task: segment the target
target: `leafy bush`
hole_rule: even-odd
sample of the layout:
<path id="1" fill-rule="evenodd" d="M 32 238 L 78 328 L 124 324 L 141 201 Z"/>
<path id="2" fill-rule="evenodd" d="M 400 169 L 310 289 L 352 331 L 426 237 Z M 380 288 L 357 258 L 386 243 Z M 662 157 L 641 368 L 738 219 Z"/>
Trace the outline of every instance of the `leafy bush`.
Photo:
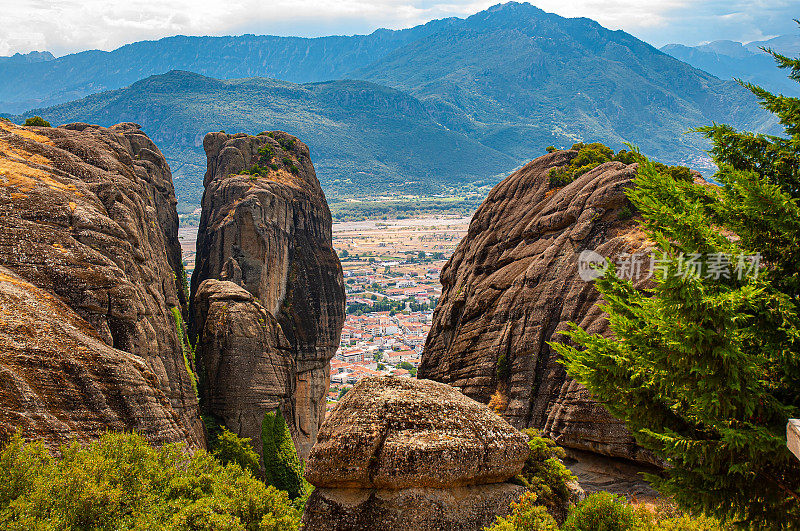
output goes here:
<path id="1" fill-rule="evenodd" d="M 497 378 L 500 380 L 506 380 L 510 375 L 510 365 L 508 361 L 506 353 L 502 352 L 499 356 L 497 361 L 495 370 Z"/>
<path id="2" fill-rule="evenodd" d="M 235 463 L 240 466 L 243 470 L 248 470 L 255 476 L 260 475 L 261 471 L 258 454 L 253 449 L 251 445 L 251 439 L 247 438 L 241 438 L 222 425 L 219 433 L 216 434 L 211 445 L 211 453 L 224 465 L 230 463 Z"/>
<path id="3" fill-rule="evenodd" d="M 551 188 L 555 188 L 565 186 L 589 171 L 606 162 L 617 161 L 627 164 L 632 164 L 639 161 L 640 155 L 634 151 L 621 150 L 616 156 L 611 148 L 600 143 L 593 143 L 589 144 L 577 143 L 572 146 L 571 150 L 578 151 L 578 155 L 566 166 L 558 168 L 552 168 L 549 172 L 550 184 Z M 692 182 L 691 169 L 681 166 L 670 166 L 660 163 L 656 163 L 660 171 L 667 172 L 675 178 Z"/>
<path id="4" fill-rule="evenodd" d="M 496 522 L 491 526 L 484 529 L 487 531 L 558 531 L 558 524 L 542 505 L 537 505 L 537 496 L 532 492 L 527 492 L 521 496 L 520 501 L 511 504 L 512 513 L 504 518 L 498 516 Z"/>
<path id="5" fill-rule="evenodd" d="M 516 482 L 526 487 L 537 496 L 539 503 L 548 507 L 554 515 L 563 519 L 563 513 L 572 502 L 572 498 L 569 483 L 576 481 L 575 477 L 564 465 L 561 460 L 565 457 L 565 452 L 550 439 L 540 437 L 538 431 L 531 429 L 522 431 L 529 439 L 528 444 L 530 452 L 520 475 L 515 478 Z"/>
<path id="6" fill-rule="evenodd" d="M 199 451 L 192 456 L 186 453 L 181 445 L 168 445 L 156 450 L 139 436 L 131 433 L 108 433 L 84 448 L 77 443 L 61 447 L 61 457 L 53 458 L 41 443 L 25 443 L 18 435 L 14 436 L 0 453 L 0 528 L 11 530 L 46 529 L 161 529 L 294 530 L 299 527 L 300 513 L 291 503 L 286 493 L 265 485 L 235 464 L 222 465 L 209 454 Z"/>
<path id="7" fill-rule="evenodd" d="M 274 150 L 269 144 L 265 144 L 258 149 L 259 159 L 259 165 L 263 166 L 267 166 L 274 156 Z"/>
<path id="8" fill-rule="evenodd" d="M 612 160 L 614 153 L 612 149 L 600 143 L 595 143 L 587 144 L 579 143 L 573 145 L 571 149 L 578 151 L 578 155 L 566 166 L 559 168 L 554 168 L 549 171 L 550 187 L 560 187 L 570 183 L 580 176 L 601 164 Z"/>
<path id="9" fill-rule="evenodd" d="M 265 470 L 265 479 L 266 483 L 287 492 L 292 499 L 298 498 L 304 494 L 303 465 L 296 452 L 290 431 L 280 410 L 265 413 L 262 428 L 262 440 L 263 448 L 262 453 Z"/>
<path id="10" fill-rule="evenodd" d="M 570 512 L 563 526 L 561 531 L 633 531 L 636 527 L 637 521 L 635 509 L 623 498 L 606 492 L 599 492 L 588 496 Z"/>
<path id="11" fill-rule="evenodd" d="M 292 151 L 295 147 L 296 143 L 295 139 L 291 137 L 285 136 L 278 140 L 279 144 L 284 150 L 288 151 Z"/>
<path id="12" fill-rule="evenodd" d="M 23 125 L 28 126 L 51 127 L 51 123 L 45 120 L 39 116 L 35 116 L 27 119 Z"/>

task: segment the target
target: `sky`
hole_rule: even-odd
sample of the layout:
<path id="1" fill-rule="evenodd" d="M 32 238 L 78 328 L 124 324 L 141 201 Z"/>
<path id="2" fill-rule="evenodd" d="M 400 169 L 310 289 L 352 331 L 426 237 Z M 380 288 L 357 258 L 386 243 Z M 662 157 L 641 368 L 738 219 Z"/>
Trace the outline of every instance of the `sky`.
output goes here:
<path id="1" fill-rule="evenodd" d="M 111 50 L 127 43 L 176 35 L 239 35 L 245 33 L 306 36 L 310 37 L 335 34 L 346 35 L 369 33 L 378 28 L 400 29 L 451 16 L 463 18 L 496 4 L 498 0 L 378 0 L 367 2 L 360 0 L 143 0 L 129 1 L 101 0 L 0 0 L 0 55 L 48 50 L 57 56 L 89 49 Z M 694 45 L 720 39 L 748 42 L 783 34 L 800 34 L 800 30 L 792 18 L 800 18 L 800 0 L 542 0 L 530 2 L 541 9 L 567 17 L 589 17 L 612 29 L 622 29 L 656 46 L 671 43 Z"/>

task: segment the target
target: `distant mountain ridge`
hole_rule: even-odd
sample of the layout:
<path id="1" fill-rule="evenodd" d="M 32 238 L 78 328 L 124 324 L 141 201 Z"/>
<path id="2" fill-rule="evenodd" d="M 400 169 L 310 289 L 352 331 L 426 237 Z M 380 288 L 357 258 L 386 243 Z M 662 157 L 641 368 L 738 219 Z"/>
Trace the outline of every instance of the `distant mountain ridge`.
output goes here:
<path id="1" fill-rule="evenodd" d="M 217 37 L 173 36 L 154 41 L 141 41 L 126 45 L 110 52 L 94 50 L 71 54 L 40 64 L 0 63 L 0 112 L 18 113 L 36 107 L 44 107 L 77 99 L 95 93 L 124 87 L 149 76 L 175 70 L 184 70 L 222 79 L 253 77 L 269 77 L 298 83 L 342 79 L 350 71 L 373 62 L 397 48 L 452 24 L 458 19 L 442 19 L 409 29 L 396 31 L 380 29 L 368 35 L 309 38 L 248 35 Z"/>
<path id="2" fill-rule="evenodd" d="M 679 44 L 670 44 L 663 46 L 660 50 L 678 59 L 710 73 L 722 79 L 731 79 L 735 78 L 755 83 L 771 91 L 783 93 L 789 96 L 800 97 L 800 85 L 788 79 L 787 72 L 777 69 L 773 58 L 759 48 L 770 48 L 779 53 L 793 57 L 800 55 L 800 36 L 786 35 L 763 41 L 757 41 L 746 44 L 728 40 L 720 40 L 697 46 L 687 46 Z"/>
<path id="3" fill-rule="evenodd" d="M 139 123 L 162 149 L 172 167 L 176 192 L 180 200 L 198 204 L 202 191 L 206 160 L 202 140 L 208 131 L 248 132 L 254 134 L 264 130 L 285 130 L 306 140 L 320 179 L 329 194 L 368 194 L 375 191 L 403 193 L 438 192 L 443 187 L 484 179 L 516 166 L 515 159 L 435 122 L 420 101 L 401 91 L 363 81 L 348 80 L 302 84 L 259 78 L 220 80 L 188 72 L 174 71 L 135 82 L 131 87 L 89 96 L 83 99 L 36 112 L 55 124 L 83 121 L 105 123 L 121 120 Z"/>
<path id="4" fill-rule="evenodd" d="M 280 129 L 306 139 L 326 193 L 431 192 L 447 186 L 506 175 L 549 145 L 566 148 L 579 141 L 601 141 L 618 150 L 628 142 L 638 145 L 646 154 L 669 163 L 706 164 L 705 141 L 700 134 L 683 134 L 692 128 L 717 121 L 748 129 L 770 132 L 775 122 L 745 89 L 683 63 L 624 32 L 609 30 L 588 18 L 566 19 L 523 3 L 501 4 L 465 19 L 448 19 L 397 32 L 381 30 L 368 36 L 304 39 L 248 36 L 195 41 L 183 36 L 165 40 L 170 47 L 192 53 L 204 73 L 221 77 L 249 76 L 268 68 L 289 79 L 313 78 L 310 83 L 300 84 L 257 78 L 221 81 L 182 72 L 154 76 L 124 88 L 53 107 L 31 111 L 18 119 L 38 113 L 53 122 L 86 121 L 106 124 L 135 120 L 155 139 L 173 167 L 178 196 L 198 205 L 203 171 L 201 140 L 206 132 L 223 129 L 250 132 Z M 163 41 L 135 44 L 105 55 L 119 62 L 113 71 L 101 66 L 103 83 L 110 84 L 169 63 L 169 53 L 160 58 L 156 51 Z M 71 83 L 88 91 L 85 72 L 74 67 L 79 55 L 29 67 L 24 80 L 35 94 L 36 71 L 57 91 Z M 12 92 L 8 82 L 0 76 L 0 94 Z M 319 83 L 320 79 L 337 76 L 354 80 Z M 274 42 L 268 53 L 261 47 L 265 41 Z"/>
<path id="5" fill-rule="evenodd" d="M 55 60 L 55 58 L 51 52 L 47 51 L 32 51 L 26 54 L 16 53 L 11 56 L 0 56 L 0 65 L 17 64 L 28 64 Z"/>

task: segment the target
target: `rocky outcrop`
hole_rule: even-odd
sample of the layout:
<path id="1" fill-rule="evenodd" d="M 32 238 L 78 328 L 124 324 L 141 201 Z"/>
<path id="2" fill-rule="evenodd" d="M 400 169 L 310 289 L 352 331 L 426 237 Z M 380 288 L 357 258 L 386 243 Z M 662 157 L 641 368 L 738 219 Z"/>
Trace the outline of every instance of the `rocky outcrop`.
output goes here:
<path id="1" fill-rule="evenodd" d="M 494 515 L 507 513 L 511 502 L 520 496 L 525 488 L 505 482 L 521 471 L 529 451 L 525 437 L 488 409 L 446 385 L 431 381 L 406 378 L 364 378 L 348 392 L 325 422 L 307 462 L 306 479 L 316 487 L 307 503 L 303 519 L 305 529 L 351 530 L 370 529 L 480 529 L 494 521 Z"/>
<path id="2" fill-rule="evenodd" d="M 253 447 L 260 455 L 263 447 L 260 443 L 265 412 L 280 409 L 286 418 L 292 418 L 292 398 L 295 388 L 296 366 L 291 348 L 275 318 L 246 290 L 233 282 L 208 279 L 201 284 L 193 300 L 201 341 L 197 344 L 196 356 L 202 363 L 202 385 L 205 409 L 214 413 L 232 431 L 253 441 Z"/>
<path id="3" fill-rule="evenodd" d="M 566 165 L 578 154 L 574 151 L 560 151 L 536 159 L 495 186 L 474 216 L 467 234 L 441 273 L 443 291 L 425 347 L 418 377 L 442 381 L 460 388 L 467 396 L 484 403 L 490 402 L 515 428 L 535 427 L 562 446 L 650 463 L 654 458 L 637 446 L 627 430 L 590 396 L 586 389 L 568 377 L 548 342 L 567 340 L 557 333 L 567 329 L 571 321 L 594 333 L 609 333 L 605 316 L 598 306 L 599 296 L 592 283 L 581 280 L 578 270 L 579 255 L 587 250 L 612 259 L 642 249 L 647 243 L 635 220 L 625 220 L 626 190 L 638 167 L 617 162 L 604 163 L 562 188 L 552 189 L 548 175 L 549 169 Z"/>
<path id="4" fill-rule="evenodd" d="M 159 150 L 135 124 L 121 124 L 108 129 L 79 123 L 55 128 L 27 128 L 0 121 L 0 263 L 43 293 L 54 295 L 76 314 L 69 319 L 83 319 L 96 338 L 112 348 L 105 350 L 94 344 L 87 352 L 97 352 L 93 362 L 67 349 L 47 363 L 61 363 L 68 375 L 52 375 L 87 394 L 73 402 L 57 395 L 58 387 L 32 385 L 29 397 L 68 425 L 73 417 L 98 418 L 110 407 L 117 417 L 110 425 L 131 428 L 146 424 L 145 419 L 177 416 L 184 440 L 194 447 L 204 447 L 204 436 L 198 414 L 197 399 L 172 310 L 183 311 L 182 264 L 177 235 L 176 203 L 169 167 Z M 2 348 L 3 363 L 37 363 L 41 332 L 32 326 L 19 326 L 12 335 L 16 351 L 32 357 L 11 361 L 11 349 Z M 0 403 L 0 409 L 19 420 L 27 436 L 35 424 L 25 421 L 24 407 L 13 401 Z M 166 410 L 154 414 L 154 399 L 166 396 Z M 15 365 L 8 380 L 18 382 L 26 371 Z M 122 397 L 153 395 L 145 404 Z M 136 377 L 155 387 L 145 393 Z M 56 322 L 63 314 L 53 314 L 52 329 L 66 324 Z M 38 313 L 30 319 L 46 320 L 47 315 Z M 116 369 L 103 363 L 119 366 L 120 375 L 114 376 Z M 165 425 L 165 421 L 154 421 L 153 426 Z M 124 388 L 129 377 L 133 388 Z M 92 336 L 88 328 L 80 333 Z M 161 438 L 176 439 L 167 433 Z M 139 370 L 139 377 L 129 376 Z"/>
<path id="5" fill-rule="evenodd" d="M 232 356 L 248 358 L 223 362 L 239 366 L 267 365 L 259 370 L 264 378 L 252 393 L 224 396 L 219 389 L 207 388 L 210 412 L 236 427 L 241 425 L 235 418 L 242 412 L 267 408 L 279 403 L 290 426 L 299 455 L 305 457 L 313 444 L 325 413 L 325 401 L 329 380 L 329 362 L 337 349 L 344 318 L 345 293 L 341 266 L 332 246 L 331 215 L 305 145 L 286 133 L 276 132 L 256 136 L 210 133 L 203 139 L 208 161 L 197 247 L 196 268 L 192 278 L 193 309 L 198 337 L 198 360 L 201 371 L 216 370 L 208 364 Z M 251 308 L 238 314 L 240 329 L 262 326 L 270 337 L 249 349 L 218 351 L 218 333 L 208 327 L 207 305 L 198 304 L 203 283 L 210 279 L 222 279 L 240 286 L 252 295 Z M 245 375 L 229 375 L 239 381 L 208 383 L 231 389 L 244 383 Z M 244 325 L 244 320 L 261 314 L 263 309 L 273 319 Z M 209 293 L 220 286 L 203 288 Z M 284 366 L 290 373 L 286 382 Z"/>
<path id="6" fill-rule="evenodd" d="M 107 430 L 135 430 L 153 443 L 185 442 L 193 439 L 160 387 L 158 380 L 142 358 L 109 346 L 91 325 L 55 296 L 31 284 L 4 267 L 0 266 L 0 424 L 0 442 L 6 441 L 17 429 L 27 438 L 42 440 L 52 449 L 71 441 L 85 442 L 101 435 Z"/>

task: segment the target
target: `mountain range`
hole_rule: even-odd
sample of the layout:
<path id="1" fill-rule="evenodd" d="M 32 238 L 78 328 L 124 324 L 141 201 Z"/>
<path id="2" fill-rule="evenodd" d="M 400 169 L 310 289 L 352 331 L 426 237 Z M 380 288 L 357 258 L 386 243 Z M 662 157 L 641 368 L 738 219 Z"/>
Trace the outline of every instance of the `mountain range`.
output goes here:
<path id="1" fill-rule="evenodd" d="M 679 44 L 669 44 L 660 48 L 663 52 L 723 79 L 739 79 L 759 85 L 771 91 L 795 97 L 800 97 L 800 85 L 787 77 L 788 72 L 777 69 L 774 59 L 761 48 L 766 48 L 791 57 L 800 56 L 800 36 L 784 35 L 767 40 L 744 43 L 727 40 L 720 40 L 697 46 L 687 46 Z"/>
<path id="2" fill-rule="evenodd" d="M 304 139 L 311 149 L 321 181 L 329 194 L 431 191 L 506 174 L 550 146 L 567 147 L 577 141 L 601 141 L 619 150 L 629 141 L 649 155 L 669 163 L 704 164 L 706 143 L 701 136 L 684 132 L 715 121 L 759 131 L 770 131 L 775 122 L 743 87 L 693 67 L 621 31 L 612 31 L 587 18 L 566 19 L 523 3 L 501 4 L 465 19 L 444 19 L 402 31 L 380 30 L 366 36 L 307 39 L 260 36 L 224 37 L 177 37 L 133 44 L 111 52 L 85 52 L 31 65 L 0 65 L 0 100 L 22 106 L 17 95 L 50 103 L 105 90 L 82 99 L 25 113 L 14 120 L 38 114 L 53 122 L 83 121 L 109 125 L 127 120 L 139 123 L 161 147 L 174 170 L 176 189 L 183 202 L 197 205 L 202 189 L 203 158 L 201 140 L 208 130 L 256 132 L 281 128 Z"/>

